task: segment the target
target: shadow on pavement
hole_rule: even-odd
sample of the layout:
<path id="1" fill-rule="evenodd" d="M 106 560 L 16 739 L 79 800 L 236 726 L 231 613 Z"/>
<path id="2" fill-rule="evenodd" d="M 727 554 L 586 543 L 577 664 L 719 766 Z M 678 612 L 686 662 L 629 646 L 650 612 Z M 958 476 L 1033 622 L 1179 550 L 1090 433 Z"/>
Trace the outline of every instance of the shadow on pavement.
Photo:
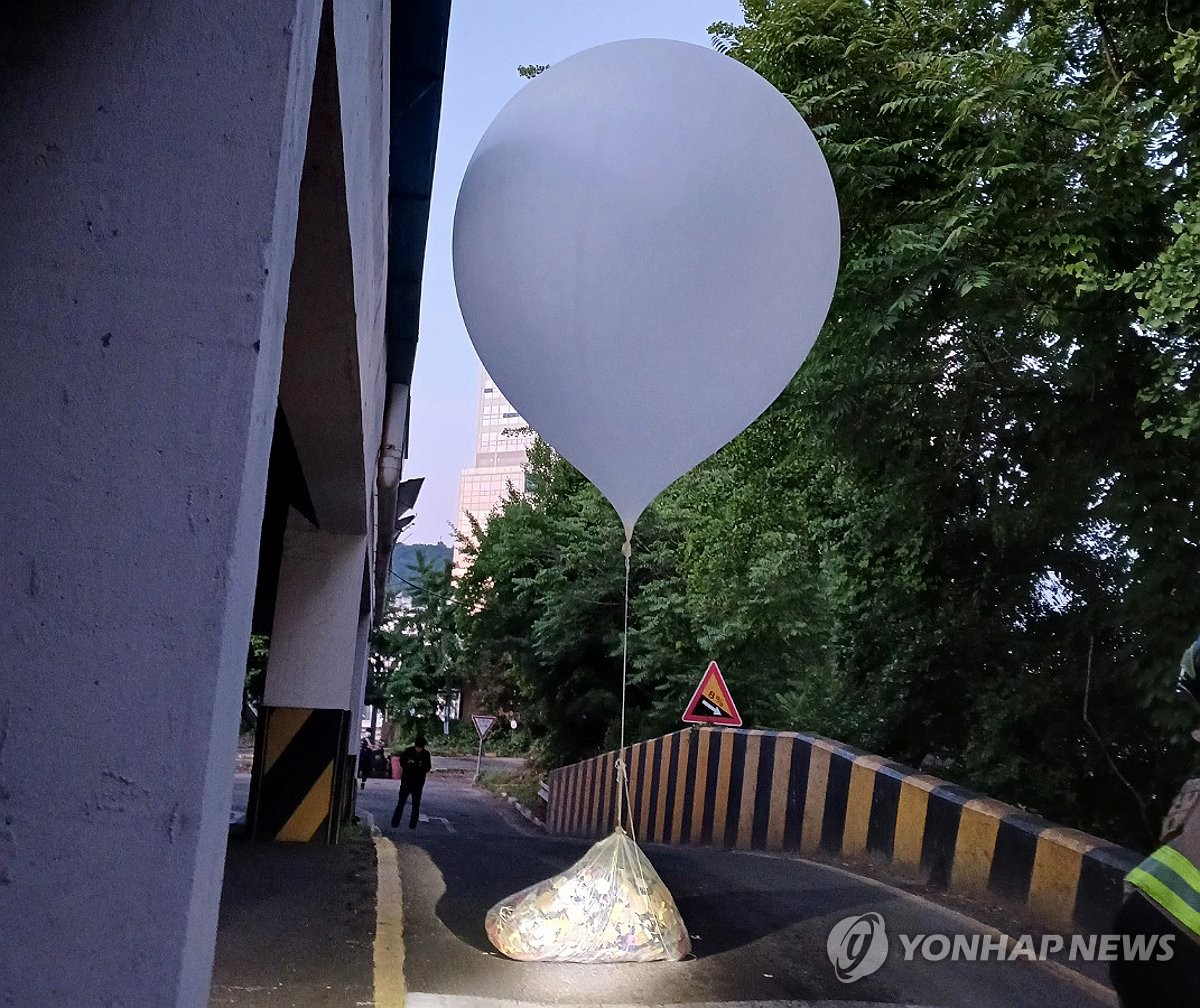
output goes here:
<path id="1" fill-rule="evenodd" d="M 336 1008 L 374 1001 L 373 946 L 375 923 L 375 858 L 373 844 L 364 840 L 333 846 L 318 844 L 250 843 L 238 826 L 230 830 L 220 910 L 210 1007 L 269 1008 L 301 1003 L 306 1008 Z"/>
<path id="2" fill-rule="evenodd" d="M 692 937 L 695 959 L 702 959 L 732 951 L 802 923 L 843 917 L 855 912 L 884 909 L 898 898 L 881 889 L 826 884 L 801 887 L 777 877 L 769 860 L 740 853 L 701 848 L 666 849 L 655 845 L 646 852 L 673 896 Z M 478 846 L 467 838 L 439 837 L 437 842 L 421 846 L 444 878 L 445 889 L 435 905 L 436 916 L 457 939 L 482 953 L 496 954 L 484 931 L 484 918 L 491 906 L 508 895 L 565 869 L 588 849 L 589 841 L 529 837 L 517 843 L 503 859 L 480 859 Z M 833 873 L 822 873 L 817 877 L 834 880 Z M 714 863 L 722 867 L 714 874 Z"/>

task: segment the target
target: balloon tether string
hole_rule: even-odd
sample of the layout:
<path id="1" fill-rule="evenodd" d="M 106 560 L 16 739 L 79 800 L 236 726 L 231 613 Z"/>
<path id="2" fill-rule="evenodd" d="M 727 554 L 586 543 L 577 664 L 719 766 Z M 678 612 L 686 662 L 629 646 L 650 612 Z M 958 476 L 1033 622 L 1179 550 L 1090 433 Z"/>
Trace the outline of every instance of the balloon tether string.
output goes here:
<path id="1" fill-rule="evenodd" d="M 619 829 L 624 819 L 621 803 L 625 802 L 625 810 L 628 814 L 630 835 L 633 836 L 633 824 L 631 804 L 628 794 L 628 775 L 624 760 L 626 721 L 626 698 L 630 585 L 631 545 L 631 534 L 628 530 L 622 549 L 625 565 L 623 630 L 622 639 L 622 658 L 619 755 L 616 762 L 617 778 L 617 795 L 616 822 Z"/>
<path id="2" fill-rule="evenodd" d="M 628 816 L 629 836 L 637 844 L 632 812 L 632 800 L 629 790 L 628 775 L 624 759 L 625 739 L 627 671 L 628 661 L 628 639 L 631 555 L 631 534 L 628 530 L 622 549 L 625 562 L 624 607 L 623 619 L 620 741 L 619 755 L 616 761 L 617 779 L 617 823 L 619 828 L 623 819 L 621 805 L 623 799 Z M 639 893 L 648 899 L 649 887 L 636 854 L 633 864 Z M 665 936 L 659 923 L 656 919 L 652 926 L 665 951 L 669 952 Z"/>

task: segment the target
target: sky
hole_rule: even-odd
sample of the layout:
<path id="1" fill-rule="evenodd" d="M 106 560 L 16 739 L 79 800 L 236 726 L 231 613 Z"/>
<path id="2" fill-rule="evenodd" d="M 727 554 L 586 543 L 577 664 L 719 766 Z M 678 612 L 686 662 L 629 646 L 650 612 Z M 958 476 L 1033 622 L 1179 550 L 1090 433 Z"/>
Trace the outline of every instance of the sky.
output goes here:
<path id="1" fill-rule="evenodd" d="M 739 0 L 455 0 L 452 6 L 440 132 L 437 150 L 423 286 L 420 334 L 413 381 L 409 455 L 404 477 L 425 477 L 414 521 L 401 539 L 409 543 L 451 542 L 460 470 L 472 465 L 480 366 L 463 325 L 456 298 L 451 265 L 451 236 L 455 199 L 470 156 L 492 119 L 526 81 L 517 74 L 519 64 L 552 64 L 591 46 L 627 38 L 665 38 L 708 44 L 707 26 L 716 21 L 742 21 Z"/>

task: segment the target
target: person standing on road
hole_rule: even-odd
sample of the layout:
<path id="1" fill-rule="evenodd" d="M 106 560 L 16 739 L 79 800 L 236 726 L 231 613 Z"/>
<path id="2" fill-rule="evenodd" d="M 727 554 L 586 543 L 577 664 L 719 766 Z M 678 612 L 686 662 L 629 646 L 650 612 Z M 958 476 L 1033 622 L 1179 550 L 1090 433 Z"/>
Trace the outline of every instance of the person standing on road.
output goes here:
<path id="1" fill-rule="evenodd" d="M 396 828 L 401 820 L 405 803 L 410 797 L 412 801 L 409 828 L 414 830 L 418 824 L 421 796 L 426 776 L 431 769 L 431 758 L 426 748 L 427 742 L 424 736 L 417 736 L 412 747 L 407 748 L 400 754 L 401 780 L 397 804 L 391 820 L 391 828 Z"/>
<path id="2" fill-rule="evenodd" d="M 360 790 L 365 788 L 365 781 L 373 773 L 374 751 L 367 737 L 365 735 L 360 742 L 360 748 L 358 766 L 360 781 Z"/>
<path id="3" fill-rule="evenodd" d="M 1160 956 L 1149 959 L 1117 959 L 1111 963 L 1110 976 L 1123 1008 L 1189 1008 L 1200 1005 L 1200 778 L 1193 778 L 1184 784 L 1163 823 L 1161 846 L 1126 877 L 1127 893 L 1112 925 L 1115 933 L 1130 936 L 1172 936 L 1172 955 L 1167 960 Z M 1184 654 L 1176 691 L 1200 714 L 1200 637 Z M 1192 732 L 1192 738 L 1200 742 L 1200 728 Z"/>

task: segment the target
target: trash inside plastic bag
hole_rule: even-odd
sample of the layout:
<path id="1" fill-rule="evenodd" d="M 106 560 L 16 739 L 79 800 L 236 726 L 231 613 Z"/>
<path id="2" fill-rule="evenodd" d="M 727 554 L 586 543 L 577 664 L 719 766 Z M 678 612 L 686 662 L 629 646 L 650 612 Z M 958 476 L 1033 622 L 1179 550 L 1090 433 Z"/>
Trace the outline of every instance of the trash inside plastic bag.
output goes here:
<path id="1" fill-rule="evenodd" d="M 671 895 L 643 853 L 631 837 L 620 829 L 591 847 L 581 859 L 565 871 L 503 899 L 488 912 L 484 925 L 489 939 L 500 952 L 516 960 L 591 963 L 643 962 L 683 959 L 691 950 L 690 938 Z"/>

